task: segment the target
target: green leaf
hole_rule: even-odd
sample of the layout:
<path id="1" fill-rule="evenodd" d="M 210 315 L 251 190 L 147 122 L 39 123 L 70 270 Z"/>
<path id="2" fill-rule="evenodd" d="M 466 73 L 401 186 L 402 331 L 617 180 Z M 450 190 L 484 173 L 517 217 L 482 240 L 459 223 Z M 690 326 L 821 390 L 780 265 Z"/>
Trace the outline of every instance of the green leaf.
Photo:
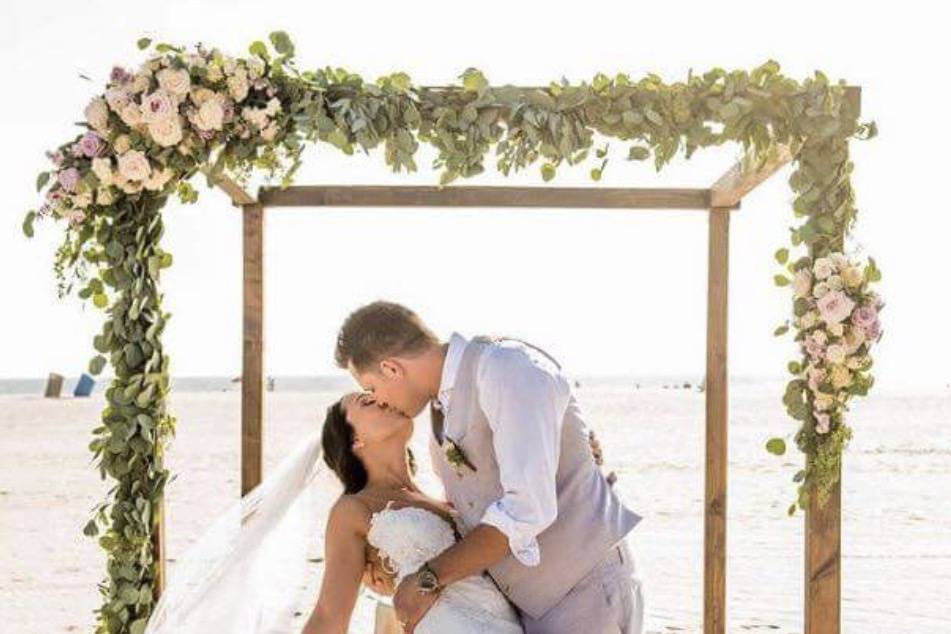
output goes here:
<path id="1" fill-rule="evenodd" d="M 288 57 L 294 57 L 294 46 L 288 34 L 284 31 L 276 31 L 269 34 L 269 37 L 272 44 L 277 52 Z"/>
<path id="2" fill-rule="evenodd" d="M 36 217 L 36 213 L 33 209 L 26 214 L 22 226 L 23 233 L 31 239 L 34 235 L 33 223 Z"/>
<path id="3" fill-rule="evenodd" d="M 650 152 L 649 148 L 644 147 L 640 146 L 633 146 L 629 148 L 628 160 L 645 160 L 650 157 Z"/>
<path id="4" fill-rule="evenodd" d="M 152 40 L 148 37 L 144 37 L 137 40 L 137 46 L 139 50 L 143 50 L 151 44 Z"/>
<path id="5" fill-rule="evenodd" d="M 94 375 L 99 375 L 101 372 L 106 362 L 106 358 L 102 355 L 96 355 L 90 362 L 88 368 L 90 373 Z"/>
<path id="6" fill-rule="evenodd" d="M 787 248 L 781 248 L 775 252 L 774 256 L 779 264 L 784 264 L 788 261 L 789 251 Z"/>
<path id="7" fill-rule="evenodd" d="M 36 188 L 37 192 L 41 191 L 42 189 L 50 179 L 51 173 L 47 171 L 39 174 L 36 181 Z"/>
<path id="8" fill-rule="evenodd" d="M 95 518 L 87 522 L 83 529 L 84 535 L 92 537 L 98 535 L 98 527 L 96 523 Z"/>
<path id="9" fill-rule="evenodd" d="M 475 68 L 467 68 L 462 74 L 463 84 L 464 90 L 468 92 L 475 92 L 480 93 L 486 89 L 489 84 L 482 72 Z"/>
<path id="10" fill-rule="evenodd" d="M 786 513 L 790 516 L 794 515 L 797 507 L 797 503 L 792 503 L 788 508 Z"/>
<path id="11" fill-rule="evenodd" d="M 766 446 L 767 451 L 775 455 L 783 455 L 786 450 L 786 445 L 785 441 L 781 438 L 772 438 L 767 441 Z"/>
<path id="12" fill-rule="evenodd" d="M 784 275 L 780 274 L 776 274 L 773 279 L 777 286 L 786 286 L 790 284 L 790 279 Z"/>
<path id="13" fill-rule="evenodd" d="M 789 329 L 788 325 L 785 324 L 778 327 L 774 330 L 774 336 L 779 336 L 786 333 Z"/>
<path id="14" fill-rule="evenodd" d="M 93 296 L 93 301 L 94 305 L 98 308 L 104 308 L 108 304 L 108 300 L 107 296 L 103 293 L 98 293 Z"/>
<path id="15" fill-rule="evenodd" d="M 550 181 L 556 174 L 556 169 L 554 164 L 550 163 L 544 163 L 541 168 L 541 174 L 544 181 Z"/>
<path id="16" fill-rule="evenodd" d="M 590 176 L 593 180 L 598 181 L 601 179 L 602 174 L 602 170 L 599 168 L 592 168 L 590 171 Z"/>
<path id="17" fill-rule="evenodd" d="M 143 634 L 145 630 L 148 620 L 147 618 L 143 618 L 132 622 L 129 628 L 130 634 Z"/>

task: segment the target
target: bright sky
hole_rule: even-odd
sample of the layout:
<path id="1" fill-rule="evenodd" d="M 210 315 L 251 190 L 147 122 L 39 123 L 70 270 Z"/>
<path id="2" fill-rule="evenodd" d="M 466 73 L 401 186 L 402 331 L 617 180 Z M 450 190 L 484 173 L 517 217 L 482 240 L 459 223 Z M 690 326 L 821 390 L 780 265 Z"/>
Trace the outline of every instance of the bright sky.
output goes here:
<path id="1" fill-rule="evenodd" d="M 543 84 L 566 76 L 572 83 L 622 71 L 636 79 L 652 71 L 673 82 L 715 67 L 751 69 L 773 57 L 787 75 L 803 80 L 816 69 L 863 87 L 863 118 L 878 121 L 880 137 L 851 144 L 859 218 L 854 243 L 877 260 L 884 276 L 878 288 L 888 305 L 882 314 L 884 337 L 874 352 L 878 385 L 942 385 L 951 382 L 945 329 L 951 303 L 938 278 L 951 224 L 947 201 L 948 105 L 951 95 L 940 59 L 951 59 L 945 24 L 929 3 L 903 3 L 900 11 L 805 0 L 767 19 L 760 3 L 650 4 L 599 2 L 597 10 L 563 12 L 550 3 L 481 2 L 463 15 L 428 3 L 329 3 L 189 2 L 169 0 L 132 13 L 120 2 L 7 3 L 0 11 L 0 54 L 6 63 L 5 97 L 0 103 L 8 149 L 0 158 L 6 201 L 0 237 L 0 278 L 4 296 L 0 341 L 0 378 L 45 376 L 51 370 L 75 377 L 86 368 L 105 314 L 73 297 L 57 300 L 52 264 L 61 228 L 41 221 L 32 242 L 19 229 L 25 212 L 39 203 L 34 187 L 36 173 L 49 167 L 43 152 L 76 135 L 86 102 L 101 91 L 113 63 L 136 67 L 144 57 L 134 44 L 140 36 L 187 46 L 201 41 L 240 56 L 272 30 L 286 29 L 295 41 L 299 68 L 343 66 L 368 78 L 403 70 L 419 85 L 450 84 L 470 65 L 481 69 L 493 84 Z M 705 367 L 706 225 L 705 212 L 546 210 L 341 210 L 287 209 L 269 212 L 266 230 L 266 373 L 279 376 L 333 373 L 332 348 L 338 325 L 350 310 L 380 297 L 402 302 L 419 312 L 440 334 L 506 333 L 536 342 L 560 356 L 573 374 L 676 373 L 700 377 Z M 165 243 L 176 263 L 164 272 L 165 309 L 173 313 L 165 338 L 173 375 L 238 375 L 241 367 L 241 227 L 238 209 L 198 179 L 202 199 L 195 206 L 168 205 Z M 792 220 L 788 166 L 744 200 L 731 225 L 729 364 L 732 374 L 780 375 L 797 352 L 789 334 L 777 339 L 771 333 L 790 313 L 789 292 L 773 285 L 773 251 L 785 245 Z M 416 156 L 420 171 L 410 175 L 390 173 L 379 151 L 348 157 L 324 144 L 309 149 L 298 184 L 436 184 L 428 146 Z M 625 161 L 626 145 L 615 140 L 602 186 L 708 186 L 738 157 L 738 147 L 711 148 L 676 160 L 661 172 Z M 507 179 L 495 172 L 491 157 L 487 175 L 458 183 L 543 185 L 537 166 Z M 551 185 L 592 186 L 586 166 L 563 169 Z"/>

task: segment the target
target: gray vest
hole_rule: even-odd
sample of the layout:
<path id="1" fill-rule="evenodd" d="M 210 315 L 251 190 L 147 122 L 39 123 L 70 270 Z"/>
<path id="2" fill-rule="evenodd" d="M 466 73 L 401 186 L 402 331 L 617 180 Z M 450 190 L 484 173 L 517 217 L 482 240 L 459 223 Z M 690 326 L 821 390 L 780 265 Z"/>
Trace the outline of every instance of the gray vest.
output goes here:
<path id="1" fill-rule="evenodd" d="M 554 523 L 539 534 L 540 565 L 524 566 L 511 554 L 487 570 L 492 578 L 515 605 L 534 619 L 538 619 L 565 596 L 642 518 L 621 503 L 594 460 L 588 439 L 588 432 L 573 393 L 563 419 L 559 463 L 556 476 L 558 515 Z M 477 335 L 468 342 L 460 362 L 443 428 L 445 438 L 450 439 L 460 448 L 477 470 L 462 468 L 460 473 L 449 461 L 443 447 L 432 433 L 429 445 L 433 467 L 444 485 L 447 497 L 461 517 L 463 533 L 467 533 L 477 525 L 488 506 L 503 496 L 492 439 L 493 433 L 479 404 L 475 381 L 479 358 L 500 339 Z M 540 348 L 520 341 L 546 355 Z"/>

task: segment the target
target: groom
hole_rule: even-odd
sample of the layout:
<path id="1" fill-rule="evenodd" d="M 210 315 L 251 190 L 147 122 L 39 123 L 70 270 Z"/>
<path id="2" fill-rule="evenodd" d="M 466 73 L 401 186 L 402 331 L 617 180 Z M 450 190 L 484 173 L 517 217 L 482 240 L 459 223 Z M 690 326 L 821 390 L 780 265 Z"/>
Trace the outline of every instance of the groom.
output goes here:
<path id="1" fill-rule="evenodd" d="M 448 342 L 442 342 L 412 310 L 398 304 L 378 300 L 349 314 L 338 335 L 334 359 L 382 404 L 414 418 L 429 405 L 433 427 L 430 444 L 433 466 L 459 516 L 464 538 L 402 580 L 394 597 L 394 607 L 405 632 L 411 633 L 446 586 L 471 575 L 487 572 L 516 607 L 527 634 L 641 634 L 643 627 L 643 591 L 625 537 L 642 518 L 622 504 L 592 457 L 586 427 L 569 382 L 556 361 L 539 348 L 520 340 L 479 336 L 467 339 L 455 331 Z"/>

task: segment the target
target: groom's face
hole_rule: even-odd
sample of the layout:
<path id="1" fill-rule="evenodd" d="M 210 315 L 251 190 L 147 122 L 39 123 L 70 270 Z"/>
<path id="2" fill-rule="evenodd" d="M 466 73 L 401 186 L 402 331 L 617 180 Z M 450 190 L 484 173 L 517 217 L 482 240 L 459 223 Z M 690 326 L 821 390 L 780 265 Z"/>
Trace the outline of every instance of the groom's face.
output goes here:
<path id="1" fill-rule="evenodd" d="M 371 393 L 376 401 L 385 407 L 389 407 L 410 418 L 417 416 L 427 404 L 428 400 L 424 391 L 416 389 L 413 381 L 404 364 L 397 359 L 389 358 L 379 362 L 376 369 L 359 372 L 351 364 L 350 371 L 352 376 L 364 390 Z"/>

